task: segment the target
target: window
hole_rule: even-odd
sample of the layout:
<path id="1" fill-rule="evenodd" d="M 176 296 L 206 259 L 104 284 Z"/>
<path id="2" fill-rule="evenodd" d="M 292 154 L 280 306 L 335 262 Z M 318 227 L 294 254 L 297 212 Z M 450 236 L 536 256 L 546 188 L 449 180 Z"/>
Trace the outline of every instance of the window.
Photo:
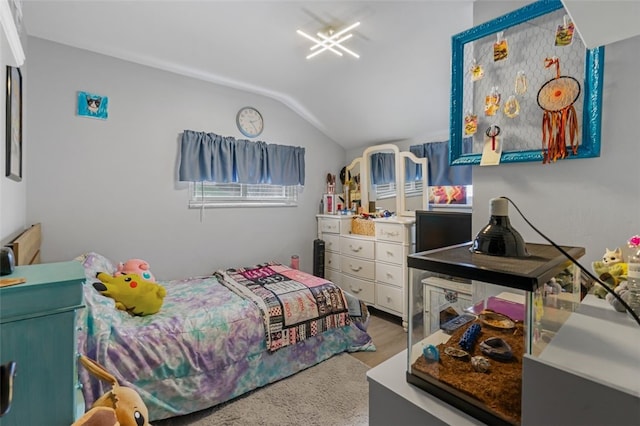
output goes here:
<path id="1" fill-rule="evenodd" d="M 241 140 L 212 133 L 207 133 L 185 130 L 182 135 L 180 152 L 179 181 L 190 182 L 189 208 L 249 206 L 261 207 L 268 206 L 297 206 L 298 196 L 304 186 L 305 174 L 305 148 Z"/>
<path id="2" fill-rule="evenodd" d="M 224 183 L 199 182 L 195 183 L 190 183 L 190 195 L 189 208 L 216 207 L 249 207 L 254 206 L 258 207 L 279 206 L 297 206 L 298 196 L 302 189 L 301 185 L 292 185 L 288 186 L 282 185 L 256 184 Z"/>
<path id="3" fill-rule="evenodd" d="M 472 205 L 473 185 L 459 185 L 457 186 L 429 186 L 428 191 L 429 203 L 441 207 L 448 205 L 458 206 L 463 205 Z M 381 184 L 375 185 L 375 194 L 377 200 L 392 198 L 396 196 L 395 183 Z M 411 181 L 405 183 L 405 195 L 407 198 L 417 196 L 422 196 L 422 181 Z"/>
<path id="4" fill-rule="evenodd" d="M 376 199 L 378 200 L 395 197 L 396 193 L 395 183 L 389 183 L 387 184 L 381 184 L 375 185 L 375 189 Z M 405 183 L 405 197 L 422 196 L 422 181 L 410 181 Z"/>

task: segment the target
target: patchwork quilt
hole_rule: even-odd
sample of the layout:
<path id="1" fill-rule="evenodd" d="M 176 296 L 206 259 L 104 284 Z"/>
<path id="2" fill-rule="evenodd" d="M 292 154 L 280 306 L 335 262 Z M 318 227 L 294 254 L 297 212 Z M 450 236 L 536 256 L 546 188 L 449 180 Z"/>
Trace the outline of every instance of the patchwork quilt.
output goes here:
<path id="1" fill-rule="evenodd" d="M 271 262 L 247 268 L 232 268 L 215 272 L 218 281 L 237 294 L 253 302 L 259 307 L 263 317 L 268 350 L 274 351 L 286 346 L 294 344 L 331 329 L 342 327 L 349 324 L 351 320 L 345 295 L 339 287 L 329 281 L 277 263 Z"/>

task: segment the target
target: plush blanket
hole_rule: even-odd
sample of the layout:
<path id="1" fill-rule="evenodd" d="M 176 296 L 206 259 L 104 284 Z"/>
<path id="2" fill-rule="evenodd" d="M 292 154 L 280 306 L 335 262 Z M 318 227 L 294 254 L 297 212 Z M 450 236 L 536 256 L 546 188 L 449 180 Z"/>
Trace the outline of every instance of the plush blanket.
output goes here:
<path id="1" fill-rule="evenodd" d="M 217 271 L 215 275 L 221 283 L 237 294 L 253 302 L 260 308 L 263 317 L 268 350 L 273 351 L 317 335 L 327 330 L 348 325 L 350 321 L 346 297 L 340 288 L 330 281 L 273 262 L 246 268 L 233 268 Z"/>

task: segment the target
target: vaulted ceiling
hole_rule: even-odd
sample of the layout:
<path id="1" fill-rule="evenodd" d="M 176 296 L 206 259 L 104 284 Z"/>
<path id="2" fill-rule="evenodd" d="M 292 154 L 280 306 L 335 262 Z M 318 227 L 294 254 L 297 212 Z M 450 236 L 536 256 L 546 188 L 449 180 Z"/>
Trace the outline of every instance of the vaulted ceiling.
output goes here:
<path id="1" fill-rule="evenodd" d="M 23 1 L 24 26 L 29 35 L 147 65 L 270 97 L 281 101 L 346 149 L 384 142 L 402 140 L 426 141 L 446 133 L 449 125 L 450 48 L 451 36 L 472 26 L 473 0 L 375 1 L 147 1 L 99 0 L 73 1 Z M 337 31 L 357 21 L 361 22 L 344 46 L 360 54 L 360 59 L 325 52 L 311 59 L 306 58 L 313 43 L 297 34 L 298 29 L 312 35 L 332 27 Z"/>

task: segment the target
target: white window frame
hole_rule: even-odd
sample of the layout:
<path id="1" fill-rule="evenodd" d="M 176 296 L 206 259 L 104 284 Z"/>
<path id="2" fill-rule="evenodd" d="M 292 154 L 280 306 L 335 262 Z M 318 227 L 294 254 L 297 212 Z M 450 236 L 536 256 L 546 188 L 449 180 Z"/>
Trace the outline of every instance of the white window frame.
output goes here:
<path id="1" fill-rule="evenodd" d="M 251 207 L 294 207 L 298 205 L 299 194 L 302 192 L 303 186 L 298 185 L 286 186 L 281 185 L 261 184 L 222 183 L 204 182 L 190 182 L 189 195 L 190 193 L 189 208 Z"/>

